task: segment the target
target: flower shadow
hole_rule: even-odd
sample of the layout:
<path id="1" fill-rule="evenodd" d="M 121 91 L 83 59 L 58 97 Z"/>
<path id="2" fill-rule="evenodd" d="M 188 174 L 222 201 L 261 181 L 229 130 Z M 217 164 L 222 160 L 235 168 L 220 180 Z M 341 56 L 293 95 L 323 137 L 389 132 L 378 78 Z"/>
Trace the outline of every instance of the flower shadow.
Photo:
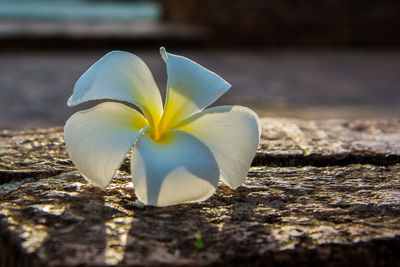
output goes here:
<path id="1" fill-rule="evenodd" d="M 101 190 L 94 187 L 88 187 L 69 199 L 67 203 L 63 213 L 56 217 L 54 221 L 50 222 L 50 227 L 55 228 L 49 234 L 42 246 L 42 253 L 48 256 L 47 261 L 51 262 L 74 265 L 86 262 L 96 265 L 102 265 L 105 261 L 105 255 L 104 255 L 106 240 L 106 232 L 105 221 L 111 216 L 111 211 L 105 207 L 105 202 L 104 195 Z"/>
<path id="2" fill-rule="evenodd" d="M 124 254 L 124 259 L 119 263 L 129 265 L 137 265 L 182 264 L 186 265 L 197 260 L 212 260 L 207 250 L 195 244 L 200 237 L 202 246 L 206 247 L 211 246 L 209 235 L 218 231 L 217 226 L 211 224 L 204 215 L 202 204 L 181 204 L 183 205 L 171 206 L 162 208 L 147 206 L 142 209 L 135 210 L 135 218 L 131 224 Z"/>

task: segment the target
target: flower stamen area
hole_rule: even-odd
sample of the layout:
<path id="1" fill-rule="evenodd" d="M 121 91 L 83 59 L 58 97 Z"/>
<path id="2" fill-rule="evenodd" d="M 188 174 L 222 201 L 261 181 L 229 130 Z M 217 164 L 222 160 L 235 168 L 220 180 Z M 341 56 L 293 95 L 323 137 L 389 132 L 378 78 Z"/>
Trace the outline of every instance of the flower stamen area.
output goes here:
<path id="1" fill-rule="evenodd" d="M 167 119 L 166 121 L 166 114 L 164 113 L 158 125 L 150 124 L 149 131 L 149 133 L 151 137 L 154 141 L 159 141 L 164 138 L 163 137 L 165 132 L 171 129 L 171 124 L 173 125 L 170 120 L 169 124 Z"/>
<path id="2" fill-rule="evenodd" d="M 151 137 L 154 141 L 158 141 L 162 139 L 163 137 L 163 135 L 164 131 L 161 131 L 160 127 L 150 127 L 149 129 L 149 133 Z"/>

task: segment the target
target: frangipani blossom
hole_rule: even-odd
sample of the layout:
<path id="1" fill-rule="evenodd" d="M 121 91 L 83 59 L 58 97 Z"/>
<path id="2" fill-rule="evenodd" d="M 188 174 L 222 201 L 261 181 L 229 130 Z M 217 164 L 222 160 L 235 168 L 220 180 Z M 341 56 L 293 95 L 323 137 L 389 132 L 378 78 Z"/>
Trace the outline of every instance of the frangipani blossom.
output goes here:
<path id="1" fill-rule="evenodd" d="M 205 109 L 227 91 L 232 86 L 219 76 L 196 63 L 184 57 L 168 53 L 161 47 L 161 55 L 166 64 L 168 76 L 166 98 L 164 108 L 162 103 L 161 96 L 150 70 L 140 58 L 127 52 L 114 51 L 107 54 L 88 69 L 76 82 L 72 95 L 67 102 L 70 107 L 87 101 L 102 99 L 117 100 L 131 103 L 139 107 L 142 113 L 124 104 L 115 102 L 104 102 L 90 109 L 75 113 L 66 122 L 64 133 L 68 154 L 83 176 L 91 183 L 102 188 L 108 185 L 128 152 L 134 146 L 131 159 L 131 173 L 137 199 L 147 205 L 162 206 L 202 201 L 210 197 L 217 188 L 219 179 L 234 189 L 246 179 L 247 172 L 258 146 L 260 135 L 260 125 L 258 117 L 252 110 L 239 106 L 221 106 Z"/>

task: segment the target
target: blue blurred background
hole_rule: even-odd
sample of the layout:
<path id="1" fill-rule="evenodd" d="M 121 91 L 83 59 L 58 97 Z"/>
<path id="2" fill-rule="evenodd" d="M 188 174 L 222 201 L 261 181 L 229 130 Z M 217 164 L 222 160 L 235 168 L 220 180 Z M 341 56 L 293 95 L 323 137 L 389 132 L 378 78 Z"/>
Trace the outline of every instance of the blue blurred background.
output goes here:
<path id="1" fill-rule="evenodd" d="M 74 83 L 87 68 L 108 51 L 118 49 L 132 52 L 143 58 L 152 71 L 161 91 L 165 92 L 166 70 L 158 52 L 159 46 L 165 46 L 169 52 L 183 55 L 192 59 L 221 75 L 233 85 L 232 89 L 215 104 L 244 104 L 256 110 L 260 116 L 293 117 L 307 119 L 400 118 L 400 15 L 400 2 L 392 0 L 357 0 L 283 1 L 203 0 L 114 1 L 100 0 L 0 0 L 0 129 L 22 129 L 63 125 L 67 118 L 75 111 L 92 106 L 94 102 L 73 109 L 66 107 L 66 100 L 72 92 Z"/>

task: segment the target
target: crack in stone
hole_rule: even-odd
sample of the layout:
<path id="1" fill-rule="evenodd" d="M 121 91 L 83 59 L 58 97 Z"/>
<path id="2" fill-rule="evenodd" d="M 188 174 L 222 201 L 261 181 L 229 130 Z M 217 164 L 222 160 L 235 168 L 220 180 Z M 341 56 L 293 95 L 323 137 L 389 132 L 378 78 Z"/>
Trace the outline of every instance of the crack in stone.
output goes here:
<path id="1" fill-rule="evenodd" d="M 3 184 L 14 181 L 18 181 L 30 178 L 46 178 L 50 177 L 55 176 L 64 172 L 64 170 L 50 170 L 52 171 L 46 170 L 0 170 L 0 185 Z"/>
<path id="2" fill-rule="evenodd" d="M 400 155 L 382 154 L 362 154 L 346 153 L 339 155 L 317 155 L 313 154 L 305 155 L 292 154 L 280 155 L 275 155 L 263 152 L 257 152 L 251 166 L 283 167 L 292 167 L 314 166 L 318 167 L 339 166 L 343 166 L 355 164 L 363 164 L 381 166 L 388 166 L 400 163 Z"/>

